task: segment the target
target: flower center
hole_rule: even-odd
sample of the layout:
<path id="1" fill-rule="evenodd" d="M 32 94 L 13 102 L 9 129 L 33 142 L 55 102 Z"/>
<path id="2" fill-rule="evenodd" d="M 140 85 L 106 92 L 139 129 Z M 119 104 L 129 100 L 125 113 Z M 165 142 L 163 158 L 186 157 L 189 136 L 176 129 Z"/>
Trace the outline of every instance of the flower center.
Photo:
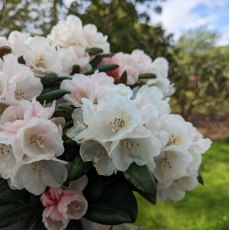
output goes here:
<path id="1" fill-rule="evenodd" d="M 68 206 L 68 214 L 73 215 L 81 209 L 80 205 L 79 207 L 77 203 L 78 202 L 71 202 Z"/>
<path id="2" fill-rule="evenodd" d="M 129 117 L 128 113 L 124 112 L 124 114 L 123 112 L 121 118 L 119 118 L 115 117 L 113 121 L 109 123 L 112 127 L 112 132 L 115 133 L 119 131 L 126 125 L 126 121 L 127 121 Z"/>
<path id="3" fill-rule="evenodd" d="M 0 159 L 5 159 L 9 157 L 10 157 L 10 156 L 12 152 L 12 147 L 9 145 L 4 144 L 0 144 Z"/>
<path id="4" fill-rule="evenodd" d="M 172 134 L 169 140 L 168 145 L 175 145 L 177 141 L 176 142 L 176 137 Z"/>
<path id="5" fill-rule="evenodd" d="M 17 100 L 21 100 L 25 99 L 25 93 L 22 91 L 16 91 L 15 93 L 15 97 Z"/>
<path id="6" fill-rule="evenodd" d="M 36 62 L 36 66 L 39 67 L 45 68 L 46 66 L 45 59 L 43 55 L 39 56 L 37 59 L 36 57 L 36 61 L 34 62 Z"/>
<path id="7" fill-rule="evenodd" d="M 40 180 L 41 176 L 42 169 L 44 168 L 43 164 L 40 160 L 39 162 L 33 162 L 32 165 L 32 169 L 36 174 L 36 179 L 39 180 Z"/>
<path id="8" fill-rule="evenodd" d="M 164 168 L 172 168 L 172 167 L 168 158 L 166 156 L 162 158 L 160 163 L 162 164 Z"/>
<path id="9" fill-rule="evenodd" d="M 134 156 L 138 156 L 138 153 L 135 152 L 134 147 L 137 146 L 135 147 L 139 146 L 139 144 L 134 142 L 130 140 L 129 140 L 125 139 L 127 140 L 123 140 L 123 144 L 126 149 Z"/>
<path id="10" fill-rule="evenodd" d="M 35 146 L 40 148 L 44 148 L 45 146 L 45 144 L 44 146 L 45 142 L 42 138 L 41 136 L 36 135 L 32 135 L 30 138 L 30 144 L 35 145 Z"/>

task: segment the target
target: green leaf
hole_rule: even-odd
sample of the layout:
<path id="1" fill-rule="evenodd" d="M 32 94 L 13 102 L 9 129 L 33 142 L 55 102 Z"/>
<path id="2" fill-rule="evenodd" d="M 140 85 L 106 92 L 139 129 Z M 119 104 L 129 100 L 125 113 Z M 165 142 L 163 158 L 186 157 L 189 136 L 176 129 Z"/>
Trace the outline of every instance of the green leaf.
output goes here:
<path id="1" fill-rule="evenodd" d="M 64 104 L 58 104 L 57 107 L 58 109 L 63 111 L 67 113 L 68 115 L 72 115 L 73 112 L 75 108 L 70 105 Z"/>
<path id="2" fill-rule="evenodd" d="M 152 79 L 156 78 L 156 75 L 151 73 L 147 73 L 139 75 L 139 78 L 146 79 Z"/>
<path id="3" fill-rule="evenodd" d="M 85 217 L 90 220 L 98 223 L 110 225 L 117 224 L 126 223 L 130 223 L 135 221 L 137 214 L 137 203 L 135 198 L 129 185 L 124 181 L 122 177 L 108 177 L 110 178 L 105 178 L 105 182 L 103 187 L 103 191 L 99 197 L 91 197 L 86 194 L 86 198 L 89 202 L 89 206 Z M 92 181 L 88 183 L 94 183 Z"/>
<path id="4" fill-rule="evenodd" d="M 36 201 L 30 202 L 25 204 L 19 205 L 1 213 L 0 214 L 0 228 L 8 226 L 13 224 L 27 217 L 29 213 L 37 207 L 40 203 L 40 201 L 38 200 Z"/>
<path id="5" fill-rule="evenodd" d="M 5 55 L 11 53 L 12 49 L 10 47 L 6 46 L 1 46 L 0 49 L 0 58 L 1 58 Z"/>
<path id="6" fill-rule="evenodd" d="M 46 101 L 46 103 L 48 103 L 58 99 L 62 97 L 66 94 L 70 92 L 60 89 L 54 89 L 56 90 L 52 90 L 48 92 L 42 93 L 39 97 L 38 95 L 37 99 L 40 103 L 44 103 L 42 102 Z"/>
<path id="7" fill-rule="evenodd" d="M 28 219 L 27 223 L 24 227 L 24 230 L 33 230 L 37 229 L 35 228 L 36 225 L 40 226 L 40 223 L 42 223 L 42 213 L 44 208 L 42 207 L 41 206 L 40 210 L 37 211 L 33 214 L 35 215 L 30 216 Z M 43 228 L 36 228 L 38 229 L 42 229 Z M 45 227 L 44 228 L 45 230 Z"/>
<path id="8" fill-rule="evenodd" d="M 83 226 L 80 220 L 71 220 L 68 225 L 66 229 L 67 230 L 84 230 Z"/>
<path id="9" fill-rule="evenodd" d="M 92 167 L 92 162 L 84 162 L 79 154 L 75 157 L 75 158 L 73 162 L 70 167 L 68 174 L 68 180 L 71 181 L 79 178 L 90 171 L 91 170 L 93 166 Z"/>
<path id="10" fill-rule="evenodd" d="M 23 199 L 29 198 L 29 194 L 30 195 L 26 190 L 14 190 L 10 189 L 6 180 L 1 179 L 0 182 L 0 205 L 5 205 L 10 204 L 15 201 L 17 201 Z"/>
<path id="11" fill-rule="evenodd" d="M 111 54 L 104 54 L 102 55 L 98 55 L 93 59 L 90 61 L 90 63 L 93 69 L 97 67 L 97 65 L 104 59 L 102 58 L 110 57 L 113 55 Z"/>
<path id="12" fill-rule="evenodd" d="M 105 72 L 113 70 L 118 68 L 120 66 L 116 64 L 110 64 L 108 65 L 103 65 L 97 66 L 97 67 L 92 69 L 92 70 L 82 73 L 86 75 L 92 74 L 96 71 L 98 70 L 100 72 Z"/>
<path id="13" fill-rule="evenodd" d="M 40 77 L 41 82 L 45 88 L 46 87 L 53 86 L 55 83 L 60 82 L 67 79 L 71 79 L 68 77 L 58 77 L 56 73 L 51 73 L 47 75 L 41 78 Z"/>
<path id="14" fill-rule="evenodd" d="M 200 184 L 204 185 L 204 181 L 202 176 L 199 171 L 198 174 L 197 179 Z"/>
<path id="15" fill-rule="evenodd" d="M 79 65 L 74 65 L 72 68 L 72 70 L 70 74 L 71 75 L 78 73 L 80 73 L 81 69 Z"/>
<path id="16" fill-rule="evenodd" d="M 124 175 L 126 179 L 135 189 L 138 192 L 145 198 L 151 202 L 154 203 L 156 202 L 157 189 L 156 182 L 154 178 L 152 173 L 150 171 L 147 166 L 139 166 L 135 163 L 133 163 L 128 169 L 125 173 L 124 171 Z"/>
<path id="17" fill-rule="evenodd" d="M 127 85 L 127 71 L 124 71 L 124 72 L 121 77 L 119 82 L 124 84 Z"/>
<path id="18" fill-rule="evenodd" d="M 99 54 L 103 52 L 103 49 L 95 47 L 91 47 L 93 48 L 87 48 L 85 51 L 91 55 L 95 55 Z"/>
<path id="19" fill-rule="evenodd" d="M 90 220 L 101 224 L 110 225 L 116 225 L 124 223 L 130 223 L 132 222 L 129 214 L 126 212 L 109 204 L 100 202 L 93 202 L 89 203 L 88 210 L 85 216 L 86 218 Z"/>
<path id="20" fill-rule="evenodd" d="M 21 64 L 26 64 L 25 60 L 24 60 L 23 56 L 21 56 L 18 58 L 18 62 Z"/>

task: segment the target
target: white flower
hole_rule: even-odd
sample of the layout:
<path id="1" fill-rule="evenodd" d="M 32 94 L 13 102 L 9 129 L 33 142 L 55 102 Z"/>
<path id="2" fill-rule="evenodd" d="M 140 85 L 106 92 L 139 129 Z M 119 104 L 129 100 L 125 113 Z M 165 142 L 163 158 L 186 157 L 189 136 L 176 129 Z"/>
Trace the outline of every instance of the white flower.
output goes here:
<path id="1" fill-rule="evenodd" d="M 109 157 L 108 152 L 110 148 L 109 144 L 108 143 L 104 145 L 92 140 L 88 140 L 90 141 L 86 141 L 80 145 L 80 154 L 84 162 L 85 161 L 92 161 L 94 166 L 95 167 L 98 174 L 100 175 L 109 176 L 116 172 L 117 171 L 113 163 L 111 158 Z"/>
<path id="2" fill-rule="evenodd" d="M 15 142 L 12 144 L 16 158 L 23 159 L 24 156 L 35 157 L 41 155 L 45 155 L 60 156 L 64 151 L 63 142 L 58 128 L 52 121 L 41 118 L 34 117 L 26 123 L 23 127 L 19 129 L 15 138 Z"/>
<path id="3" fill-rule="evenodd" d="M 14 173 L 18 166 L 16 160 L 14 156 L 13 150 L 11 146 L 12 145 L 0 144 L 0 176 L 5 179 L 9 179 Z"/>
<path id="4" fill-rule="evenodd" d="M 151 73 L 154 73 L 157 77 L 158 78 L 167 78 L 168 76 L 168 70 L 169 66 L 168 62 L 165 58 L 161 57 L 159 57 L 155 59 L 151 64 Z"/>
<path id="5" fill-rule="evenodd" d="M 80 49 L 76 47 L 71 46 L 66 48 L 57 47 L 58 55 L 62 66 L 62 70 L 63 74 L 70 74 L 72 71 L 74 65 L 79 65 L 80 67 L 80 72 L 89 70 L 90 69 L 90 65 L 89 63 L 90 59 L 83 49 Z"/>
<path id="6" fill-rule="evenodd" d="M 170 83 L 169 79 L 165 78 L 155 78 L 157 79 L 152 79 L 148 81 L 148 85 L 150 86 L 154 86 L 159 88 L 162 92 L 164 96 L 164 97 L 168 97 L 172 95 L 175 91 L 175 89 L 173 85 L 171 84 Z"/>
<path id="7" fill-rule="evenodd" d="M 108 141 L 114 141 L 122 139 L 129 133 L 133 131 L 137 127 L 143 124 L 139 111 L 135 107 L 132 102 L 128 98 L 124 97 L 118 95 L 112 98 L 105 97 L 100 100 L 97 105 L 96 110 L 90 101 L 86 99 L 82 99 L 83 105 L 83 117 L 88 116 L 91 118 L 83 121 L 83 122 L 87 128 L 78 135 L 76 135 L 70 130 L 67 134 L 71 138 L 77 141 L 85 139 L 90 139 L 98 141 L 101 143 L 104 143 Z"/>
<path id="8" fill-rule="evenodd" d="M 34 98 L 40 94 L 42 92 L 43 88 L 40 79 L 36 78 L 31 70 L 27 67 L 18 63 L 17 60 L 16 56 L 9 54 L 10 55 L 5 55 L 3 59 L 2 67 L 0 70 L 0 74 L 1 78 L 0 83 L 0 95 L 1 95 L 0 99 L 1 103 L 12 104 L 16 102 L 14 101 L 26 99 L 29 100 Z"/>
<path id="9" fill-rule="evenodd" d="M 179 179 L 187 175 L 187 169 L 189 165 L 192 161 L 193 160 L 192 156 L 185 148 L 178 146 L 170 146 L 165 148 L 164 148 L 159 156 L 155 158 L 156 167 L 154 170 L 154 175 L 156 179 L 160 182 L 165 183 L 172 183 L 173 180 Z"/>
<path id="10" fill-rule="evenodd" d="M 24 46 L 23 57 L 25 61 L 27 66 L 28 66 L 33 70 L 36 75 L 40 76 L 44 76 L 45 74 L 53 72 L 58 74 L 62 73 L 62 68 L 60 60 L 58 55 L 58 51 L 53 47 L 51 46 L 46 38 L 42 37 L 33 37 L 28 40 L 27 44 L 24 44 Z"/>
<path id="11" fill-rule="evenodd" d="M 97 31 L 96 25 L 88 24 L 83 27 L 83 35 L 86 42 L 87 42 L 86 47 L 86 48 L 90 48 L 95 47 L 100 48 L 102 49 L 104 53 L 110 53 L 110 46 L 108 42 L 107 41 L 108 36 L 103 36 L 103 34 Z"/>
<path id="12" fill-rule="evenodd" d="M 172 184 L 168 186 L 163 183 L 158 182 L 157 185 L 157 198 L 164 201 L 165 200 L 168 198 L 175 201 L 178 201 L 184 198 L 186 189 L 187 190 L 192 190 L 197 186 L 198 182 L 197 178 L 197 174 L 193 174 L 193 175 L 181 178 L 172 182 Z"/>
<path id="13" fill-rule="evenodd" d="M 171 115 L 167 115 L 162 118 L 162 129 L 168 133 L 168 141 L 167 145 L 169 146 L 172 145 L 181 146 L 187 149 L 192 145 L 193 137 L 195 134 L 195 129 L 192 125 L 191 123 L 187 122 L 179 115 L 169 114 Z"/>
<path id="14" fill-rule="evenodd" d="M 39 158 L 34 158 L 21 165 L 16 171 L 14 176 L 11 179 L 10 183 L 15 186 L 15 184 L 19 188 L 24 188 L 35 195 L 40 195 L 46 188 L 48 186 L 57 188 L 61 186 L 67 177 L 67 171 L 65 166 L 66 162 L 59 160 L 58 159 L 48 155 L 44 155 Z"/>
<path id="15" fill-rule="evenodd" d="M 74 105 L 77 106 L 81 106 L 82 102 L 80 99 L 85 98 L 89 99 L 92 103 L 97 104 L 100 99 L 107 96 L 112 97 L 117 95 L 124 96 L 128 98 L 131 98 L 132 94 L 132 90 L 128 87 L 123 84 L 115 85 L 114 84 L 114 80 L 110 77 L 103 73 L 95 72 L 97 73 L 91 74 L 93 75 L 86 76 L 82 74 L 75 74 L 71 80 L 66 80 L 62 81 L 60 88 L 68 91 L 71 93 L 65 95 L 64 98 L 65 99 L 70 102 Z"/>
<path id="16" fill-rule="evenodd" d="M 99 32 L 97 32 L 97 28 L 94 25 L 88 24 L 83 27 L 82 28 L 82 23 L 80 19 L 77 17 L 73 15 L 69 15 L 66 20 L 67 21 L 59 21 L 58 24 L 53 27 L 50 34 L 47 37 L 51 43 L 57 46 L 64 47 L 75 46 L 83 49 L 95 47 L 102 48 L 104 52 L 108 53 L 109 51 L 109 45 L 107 41 L 107 36 L 103 36 L 103 34 Z"/>
<path id="17" fill-rule="evenodd" d="M 59 21 L 58 24 L 53 27 L 50 34 L 47 37 L 51 44 L 62 47 L 66 47 L 78 45 L 79 46 L 84 47 L 86 44 L 85 40 L 82 33 L 82 24 L 81 20 L 77 17 L 73 15 L 69 15 L 66 20 L 67 21 Z"/>
<path id="18" fill-rule="evenodd" d="M 145 165 L 151 165 L 151 170 L 155 169 L 154 157 L 158 156 L 160 153 L 161 144 L 159 140 L 155 137 L 153 136 L 145 138 L 134 138 L 130 137 L 133 135 L 129 135 L 131 136 L 119 141 L 113 142 L 111 146 L 111 150 L 109 154 L 109 155 L 112 159 L 113 163 L 115 166 L 119 171 L 126 171 L 130 165 L 134 162 L 140 166 Z"/>

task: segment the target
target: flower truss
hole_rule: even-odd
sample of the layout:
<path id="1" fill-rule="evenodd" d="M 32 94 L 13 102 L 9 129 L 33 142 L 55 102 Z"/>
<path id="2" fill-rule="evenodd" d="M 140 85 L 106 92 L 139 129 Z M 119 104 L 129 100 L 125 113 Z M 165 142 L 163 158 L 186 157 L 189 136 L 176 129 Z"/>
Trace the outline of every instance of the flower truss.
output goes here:
<path id="1" fill-rule="evenodd" d="M 153 60 L 141 50 L 135 50 L 130 54 L 122 53 L 110 54 L 109 44 L 106 36 L 99 32 L 95 26 L 90 24 L 83 26 L 80 18 L 70 15 L 66 20 L 58 22 L 47 37 L 31 37 L 16 31 L 12 32 L 8 38 L 0 38 L 0 181 L 0 205 L 8 205 L 9 209 L 0 214 L 0 228 L 18 222 L 19 229 L 46 229 L 51 230 L 74 229 L 82 229 L 81 221 L 83 217 L 95 222 L 110 225 L 134 222 L 137 214 L 137 204 L 133 191 L 140 193 L 145 198 L 154 204 L 157 200 L 171 199 L 177 201 L 184 197 L 186 191 L 194 189 L 202 179 L 199 170 L 202 155 L 210 147 L 211 141 L 203 138 L 191 123 L 187 122 L 179 115 L 171 114 L 169 98 L 175 90 L 168 77 L 168 61 L 162 57 Z"/>

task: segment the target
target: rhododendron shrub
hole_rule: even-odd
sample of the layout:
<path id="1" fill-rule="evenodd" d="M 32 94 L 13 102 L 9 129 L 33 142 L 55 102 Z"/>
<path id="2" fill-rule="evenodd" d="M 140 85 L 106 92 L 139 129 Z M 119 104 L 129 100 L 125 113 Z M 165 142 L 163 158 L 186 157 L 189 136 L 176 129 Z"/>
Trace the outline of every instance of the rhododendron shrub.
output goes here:
<path id="1" fill-rule="evenodd" d="M 177 201 L 184 197 L 186 191 L 194 189 L 199 183 L 203 183 L 199 168 L 203 155 L 210 146 L 211 141 L 203 137 L 190 122 L 186 122 L 182 117 L 171 113 L 169 98 L 175 90 L 168 77 L 168 62 L 163 56 L 153 60 L 141 50 L 134 50 L 131 54 L 121 53 L 111 54 L 107 37 L 100 33 L 94 25 L 83 25 L 79 18 L 71 15 L 64 21 L 58 22 L 47 37 L 29 36 L 14 30 L 7 38 L 0 38 L 0 184 L 0 205 L 7 205 L 7 211 L 0 213 L 0 228 L 19 222 L 20 229 L 46 229 L 50 230 L 73 229 L 83 229 L 81 222 L 83 217 L 95 222 L 110 225 L 134 222 L 137 215 L 137 204 L 133 191 L 140 193 L 143 197 L 154 204 L 159 200 L 171 199 Z"/>

